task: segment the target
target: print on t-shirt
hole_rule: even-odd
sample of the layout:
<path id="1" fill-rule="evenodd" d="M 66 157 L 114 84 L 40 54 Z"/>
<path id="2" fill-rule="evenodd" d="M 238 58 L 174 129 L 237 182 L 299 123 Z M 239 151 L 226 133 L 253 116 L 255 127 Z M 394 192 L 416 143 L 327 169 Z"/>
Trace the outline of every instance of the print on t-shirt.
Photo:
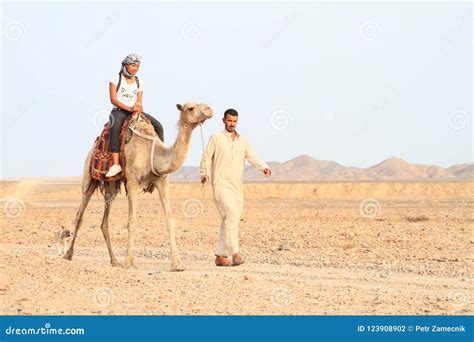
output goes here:
<path id="1" fill-rule="evenodd" d="M 143 92 L 144 88 L 144 82 L 140 77 L 140 86 L 137 90 L 137 83 L 133 82 L 130 84 L 126 81 L 124 76 L 122 76 L 122 80 L 120 86 L 120 88 L 117 94 L 117 100 L 126 105 L 130 107 L 134 106 L 137 100 L 137 96 L 138 92 Z M 117 86 L 118 85 L 119 75 L 115 74 L 109 82 Z"/>

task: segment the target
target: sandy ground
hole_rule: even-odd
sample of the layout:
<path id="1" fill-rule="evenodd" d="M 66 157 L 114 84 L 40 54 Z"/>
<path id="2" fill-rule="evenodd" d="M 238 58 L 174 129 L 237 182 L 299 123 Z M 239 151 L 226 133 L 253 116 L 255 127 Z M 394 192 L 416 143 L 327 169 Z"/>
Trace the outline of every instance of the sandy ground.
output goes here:
<path id="1" fill-rule="evenodd" d="M 239 267 L 218 268 L 213 265 L 213 251 L 217 238 L 219 221 L 208 186 L 204 195 L 199 184 L 171 184 L 172 205 L 177 221 L 177 242 L 187 268 L 185 272 L 170 272 L 168 238 L 157 193 L 139 195 L 139 226 L 136 238 L 136 260 L 138 269 L 111 268 L 100 228 L 104 200 L 96 196 L 91 200 L 77 242 L 73 262 L 65 261 L 55 250 L 54 234 L 62 225 L 70 229 L 80 201 L 80 183 L 73 181 L 26 180 L 19 182 L 1 182 L 0 305 L 2 314 L 308 314 L 450 314 L 473 314 L 472 252 L 474 245 L 473 229 L 474 182 L 346 182 L 247 184 L 245 208 L 240 227 L 241 247 L 247 263 Z M 125 259 L 127 203 L 123 192 L 114 203 L 110 225 L 113 246 L 120 262 Z"/>

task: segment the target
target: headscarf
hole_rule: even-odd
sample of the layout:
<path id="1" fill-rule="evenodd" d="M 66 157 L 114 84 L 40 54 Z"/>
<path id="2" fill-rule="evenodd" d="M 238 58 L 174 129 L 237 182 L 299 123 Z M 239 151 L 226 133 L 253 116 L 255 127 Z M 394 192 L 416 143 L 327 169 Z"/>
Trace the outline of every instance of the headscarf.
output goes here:
<path id="1" fill-rule="evenodd" d="M 135 75 L 130 74 L 127 69 L 126 66 L 132 64 L 140 64 L 141 62 L 141 57 L 138 55 L 133 53 L 128 55 L 127 55 L 123 61 L 122 60 L 122 65 L 120 73 L 122 73 L 125 77 L 130 78 L 134 76 Z"/>

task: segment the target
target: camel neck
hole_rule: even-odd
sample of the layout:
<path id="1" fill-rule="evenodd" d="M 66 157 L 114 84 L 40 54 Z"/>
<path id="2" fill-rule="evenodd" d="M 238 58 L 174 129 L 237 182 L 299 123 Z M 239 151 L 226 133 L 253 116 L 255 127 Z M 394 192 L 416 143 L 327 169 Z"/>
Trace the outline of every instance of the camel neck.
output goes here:
<path id="1" fill-rule="evenodd" d="M 181 123 L 178 124 L 179 132 L 175 142 L 172 146 L 168 148 L 160 149 L 155 150 L 155 154 L 154 158 L 155 162 L 155 169 L 157 169 L 160 174 L 168 174 L 174 172 L 181 167 L 185 160 L 187 156 L 191 139 L 193 128 L 192 126 L 185 124 Z"/>

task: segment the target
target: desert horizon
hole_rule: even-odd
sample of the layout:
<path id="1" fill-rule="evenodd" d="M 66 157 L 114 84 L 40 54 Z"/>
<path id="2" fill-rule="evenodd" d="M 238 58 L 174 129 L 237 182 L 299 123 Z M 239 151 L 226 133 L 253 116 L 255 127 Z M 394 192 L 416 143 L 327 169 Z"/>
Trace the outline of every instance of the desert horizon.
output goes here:
<path id="1" fill-rule="evenodd" d="M 391 157 L 369 167 L 364 168 L 349 166 L 343 166 L 336 162 L 316 159 L 308 155 L 303 154 L 284 162 L 271 161 L 267 162 L 273 170 L 273 177 L 268 178 L 264 177 L 257 171 L 246 165 L 243 178 L 247 182 L 318 182 L 322 181 L 335 182 L 342 181 L 353 182 L 362 181 L 375 182 L 380 181 L 384 182 L 421 181 L 441 181 L 445 180 L 470 181 L 474 180 L 474 162 L 459 163 L 446 167 L 430 164 L 409 163 L 398 157 Z M 169 177 L 171 182 L 199 182 L 199 166 L 183 166 Z M 0 181 L 43 180 L 81 181 L 82 175 L 76 176 L 44 176 L 40 177 L 0 178 Z M 350 170 L 356 170 L 360 173 L 346 173 Z M 323 174 L 320 169 L 325 169 Z M 365 171 L 365 174 L 360 174 Z"/>

